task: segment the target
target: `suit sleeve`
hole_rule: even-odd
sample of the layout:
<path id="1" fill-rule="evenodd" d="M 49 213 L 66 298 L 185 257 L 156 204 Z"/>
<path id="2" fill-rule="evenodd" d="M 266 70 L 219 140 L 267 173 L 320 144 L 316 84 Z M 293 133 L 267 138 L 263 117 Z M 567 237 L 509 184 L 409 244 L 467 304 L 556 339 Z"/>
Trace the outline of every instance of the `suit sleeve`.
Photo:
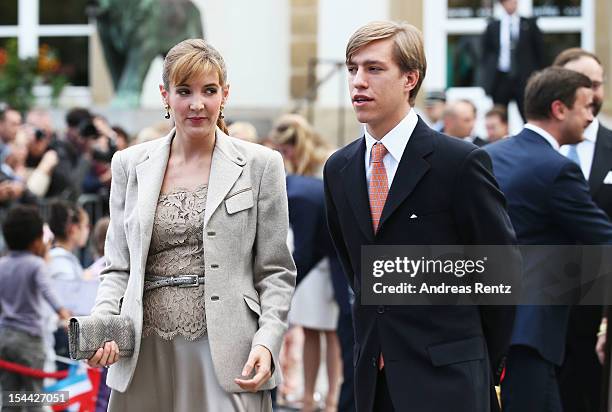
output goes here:
<path id="1" fill-rule="evenodd" d="M 333 172 L 330 166 L 330 159 L 325 163 L 324 176 L 325 199 L 327 223 L 332 242 L 336 251 L 342 267 L 351 287 L 353 287 L 355 274 L 351 264 L 348 251 L 342 233 L 336 207 L 330 187 L 331 176 Z"/>
<path id="2" fill-rule="evenodd" d="M 550 203 L 549 207 L 553 216 L 558 223 L 573 239 L 577 239 L 581 244 L 612 244 L 612 225 L 607 216 L 593 201 L 587 184 L 579 167 L 571 162 L 563 167 L 554 181 L 551 190 Z"/>
<path id="3" fill-rule="evenodd" d="M 253 281 L 260 298 L 261 314 L 259 321 L 259 327 L 252 340 L 252 346 L 260 345 L 266 347 L 272 355 L 273 361 L 273 367 L 280 365 L 278 358 L 283 337 L 287 327 L 287 317 L 295 285 L 296 272 L 295 265 L 287 244 L 288 226 L 288 205 L 283 160 L 278 152 L 272 152 L 262 174 L 257 201 L 257 232 L 254 246 Z"/>
<path id="4" fill-rule="evenodd" d="M 536 60 L 536 68 L 540 69 L 544 68 L 546 63 L 545 64 L 544 57 L 545 55 L 543 39 L 543 35 L 537 23 L 537 19 L 535 18 L 531 20 L 532 29 L 531 33 L 533 48 L 533 55 Z"/>
<path id="5" fill-rule="evenodd" d="M 111 163 L 112 175 L 110 197 L 110 222 L 105 243 L 105 253 L 106 267 L 101 271 L 100 276 L 101 281 L 98 290 L 95 304 L 92 310 L 92 314 L 120 314 L 120 302 L 126 290 L 130 271 L 130 256 L 127 239 L 124 227 L 124 218 L 127 181 L 127 175 L 121 159 L 121 152 L 116 152 Z"/>
<path id="6" fill-rule="evenodd" d="M 462 243 L 468 245 L 516 245 L 516 237 L 509 217 L 506 210 L 506 201 L 493 175 L 491 160 L 487 153 L 481 149 L 474 149 L 465 159 L 458 175 L 454 198 L 454 217 L 459 227 L 459 232 L 463 234 Z M 481 306 L 480 311 L 483 330 L 487 343 L 491 365 L 494 375 L 498 378 L 499 368 L 510 342 L 515 312 L 514 307 L 500 306 Z M 513 261 L 515 270 L 519 273 L 520 263 L 520 253 L 516 248 Z"/>

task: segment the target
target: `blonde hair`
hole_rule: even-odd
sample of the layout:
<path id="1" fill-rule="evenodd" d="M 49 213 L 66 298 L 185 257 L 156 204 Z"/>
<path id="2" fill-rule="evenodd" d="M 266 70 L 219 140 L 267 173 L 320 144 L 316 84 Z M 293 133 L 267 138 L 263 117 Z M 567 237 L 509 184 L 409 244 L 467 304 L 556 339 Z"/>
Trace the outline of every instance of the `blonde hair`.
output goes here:
<path id="1" fill-rule="evenodd" d="M 410 91 L 409 100 L 410 105 L 414 106 L 416 97 L 426 74 L 427 63 L 424 49 L 424 45 L 422 33 L 414 26 L 405 22 L 379 21 L 374 21 L 363 26 L 353 33 L 347 44 L 346 53 L 346 62 L 348 65 L 355 53 L 365 46 L 375 41 L 392 38 L 394 42 L 393 57 L 400 69 L 403 73 L 414 71 L 418 72 L 419 78 L 414 88 Z"/>
<path id="2" fill-rule="evenodd" d="M 278 119 L 269 135 L 270 140 L 277 145 L 286 144 L 293 146 L 295 155 L 294 164 L 290 164 L 288 172 L 300 175 L 316 176 L 320 174 L 321 169 L 324 163 L 330 155 L 332 148 L 313 128 L 304 117 L 296 114 L 285 114 Z"/>
<path id="3" fill-rule="evenodd" d="M 207 42 L 202 39 L 187 39 L 177 44 L 169 51 L 164 60 L 162 78 L 165 90 L 169 90 L 171 84 L 174 85 L 184 83 L 190 79 L 212 72 L 217 72 L 221 86 L 226 86 L 227 82 L 227 72 L 224 60 L 219 52 Z M 218 117 L 216 124 L 223 132 L 227 134 L 227 128 L 223 119 Z"/>

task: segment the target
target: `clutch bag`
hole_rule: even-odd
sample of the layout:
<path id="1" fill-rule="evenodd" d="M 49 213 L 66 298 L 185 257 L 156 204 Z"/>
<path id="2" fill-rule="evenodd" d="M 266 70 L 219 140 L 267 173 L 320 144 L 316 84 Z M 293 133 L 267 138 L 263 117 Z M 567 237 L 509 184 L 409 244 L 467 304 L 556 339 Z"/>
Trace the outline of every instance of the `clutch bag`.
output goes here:
<path id="1" fill-rule="evenodd" d="M 133 354 L 135 345 L 135 331 L 133 323 L 131 319 L 124 315 L 93 315 L 89 316 L 74 317 L 70 319 L 69 328 L 69 351 L 71 359 L 88 359 L 92 357 L 97 350 L 103 346 L 105 342 L 111 341 L 115 341 L 119 348 L 119 357 L 129 357 Z"/>

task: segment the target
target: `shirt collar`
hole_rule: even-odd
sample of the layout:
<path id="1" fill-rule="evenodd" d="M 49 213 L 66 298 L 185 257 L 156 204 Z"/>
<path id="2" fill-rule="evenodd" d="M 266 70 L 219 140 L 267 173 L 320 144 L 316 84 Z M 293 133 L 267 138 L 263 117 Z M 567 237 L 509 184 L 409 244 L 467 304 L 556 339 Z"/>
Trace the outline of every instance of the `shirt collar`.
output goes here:
<path id="1" fill-rule="evenodd" d="M 418 122 L 418 117 L 413 109 L 411 108 L 408 114 L 390 131 L 384 136 L 380 140 L 387 150 L 390 155 L 398 162 L 400 161 L 406 146 Z M 364 131 L 366 143 L 366 151 L 368 158 L 368 165 L 372 146 L 379 141 L 373 138 L 368 132 L 366 127 L 364 125 Z"/>
<path id="2" fill-rule="evenodd" d="M 560 148 L 560 147 L 556 139 L 549 133 L 543 129 L 530 123 L 527 123 L 524 127 L 536 133 L 542 137 L 558 152 Z"/>
<path id="3" fill-rule="evenodd" d="M 594 118 L 590 125 L 585 129 L 584 134 L 584 139 L 593 143 L 595 143 L 597 139 L 597 135 L 599 127 L 599 122 L 597 118 Z"/>

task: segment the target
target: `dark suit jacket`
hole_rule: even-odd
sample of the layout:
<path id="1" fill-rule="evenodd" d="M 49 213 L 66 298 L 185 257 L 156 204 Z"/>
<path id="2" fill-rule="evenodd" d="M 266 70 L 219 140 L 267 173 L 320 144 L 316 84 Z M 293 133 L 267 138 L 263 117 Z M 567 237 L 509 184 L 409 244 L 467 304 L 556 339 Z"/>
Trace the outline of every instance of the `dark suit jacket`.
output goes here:
<path id="1" fill-rule="evenodd" d="M 296 175 L 290 175 L 286 178 L 289 212 L 289 219 L 294 235 L 294 251 L 293 255 L 297 270 L 297 276 L 296 285 L 300 283 L 309 272 L 324 258 L 328 258 L 330 263 L 331 276 L 335 297 L 342 313 L 348 313 L 350 309 L 347 280 L 343 274 L 341 266 L 334 248 L 326 225 L 324 188 L 322 179 Z"/>
<path id="2" fill-rule="evenodd" d="M 544 52 L 542 34 L 535 19 L 520 17 L 520 29 L 517 50 L 518 83 L 517 87 L 524 89 L 528 78 L 532 72 L 543 67 L 545 62 L 543 60 Z M 481 58 L 482 70 L 482 86 L 488 95 L 492 95 L 494 88 L 500 50 L 500 30 L 501 24 L 500 20 L 495 19 L 490 21 L 482 37 L 482 54 Z"/>
<path id="3" fill-rule="evenodd" d="M 382 213 L 378 233 L 374 235 L 371 221 L 365 170 L 365 137 L 361 138 L 334 153 L 325 166 L 326 203 L 329 228 L 342 265 L 356 294 L 353 309 L 356 342 L 354 351 L 356 404 L 359 411 L 372 411 L 378 368 L 378 355 L 384 353 L 386 375 L 391 398 L 396 410 L 474 412 L 497 408 L 497 402 L 491 395 L 493 380 L 490 367 L 497 364 L 505 352 L 510 336 L 513 310 L 472 306 L 367 306 L 361 304 L 361 245 L 492 244 L 512 244 L 516 241 L 505 207 L 505 200 L 491 172 L 491 163 L 487 154 L 473 145 L 433 131 L 420 118 L 399 164 Z M 410 219 L 414 213 L 420 218 Z"/>
<path id="4" fill-rule="evenodd" d="M 596 206 L 591 197 L 588 186 L 578 165 L 560 154 L 540 135 L 526 128 L 520 134 L 485 147 L 491 156 L 495 175 L 508 201 L 508 210 L 520 244 L 531 245 L 612 244 L 612 225 L 603 211 Z M 561 365 L 564 355 L 569 306 L 520 306 L 517 311 L 511 344 L 521 344 L 535 348 L 543 358 L 557 365 Z M 549 283 L 558 262 L 563 261 L 553 250 L 551 256 L 541 253 L 524 256 L 525 267 L 523 289 L 529 293 L 536 293 Z"/>

